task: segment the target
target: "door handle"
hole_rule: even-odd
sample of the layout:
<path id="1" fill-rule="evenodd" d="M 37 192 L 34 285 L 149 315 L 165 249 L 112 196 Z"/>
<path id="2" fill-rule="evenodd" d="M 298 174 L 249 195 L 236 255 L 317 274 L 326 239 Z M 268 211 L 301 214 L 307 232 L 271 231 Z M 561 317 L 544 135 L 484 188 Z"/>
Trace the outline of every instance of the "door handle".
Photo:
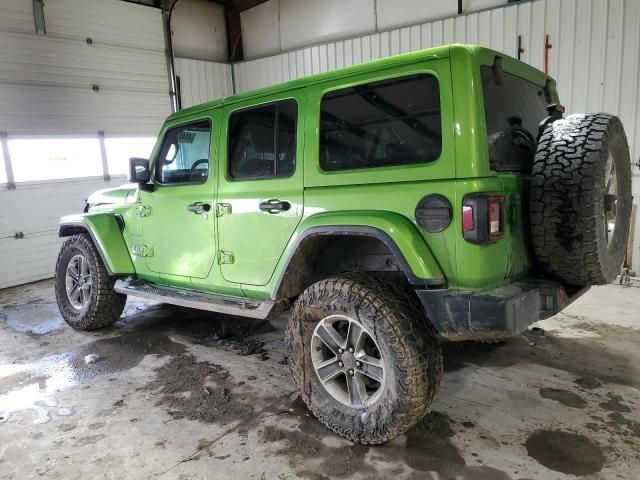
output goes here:
<path id="1" fill-rule="evenodd" d="M 192 213 L 201 214 L 201 213 L 210 211 L 211 207 L 211 205 L 206 203 L 199 202 L 195 202 L 187 206 L 187 210 Z"/>
<path id="2" fill-rule="evenodd" d="M 259 207 L 261 211 L 265 211 L 269 213 L 274 214 L 284 211 L 288 211 L 291 207 L 290 202 L 274 199 L 263 202 L 260 203 Z"/>

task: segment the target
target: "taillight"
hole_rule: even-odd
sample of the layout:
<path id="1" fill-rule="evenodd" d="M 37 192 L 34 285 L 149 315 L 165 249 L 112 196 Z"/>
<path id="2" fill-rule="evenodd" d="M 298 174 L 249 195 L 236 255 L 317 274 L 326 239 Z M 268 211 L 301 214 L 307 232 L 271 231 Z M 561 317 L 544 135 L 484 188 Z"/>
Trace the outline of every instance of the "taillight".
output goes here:
<path id="1" fill-rule="evenodd" d="M 473 207 L 469 206 L 463 206 L 462 215 L 462 221 L 463 231 L 470 231 L 474 230 L 475 226 L 473 215 Z"/>
<path id="2" fill-rule="evenodd" d="M 502 195 L 480 194 L 471 194 L 465 196 L 463 201 L 462 218 L 462 223 L 463 235 L 466 240 L 473 243 L 487 243 L 498 240 L 504 236 L 505 215 L 504 202 L 504 198 Z"/>
<path id="3" fill-rule="evenodd" d="M 502 238 L 504 234 L 504 196 L 492 196 L 488 198 L 488 226 L 489 240 L 492 241 Z"/>

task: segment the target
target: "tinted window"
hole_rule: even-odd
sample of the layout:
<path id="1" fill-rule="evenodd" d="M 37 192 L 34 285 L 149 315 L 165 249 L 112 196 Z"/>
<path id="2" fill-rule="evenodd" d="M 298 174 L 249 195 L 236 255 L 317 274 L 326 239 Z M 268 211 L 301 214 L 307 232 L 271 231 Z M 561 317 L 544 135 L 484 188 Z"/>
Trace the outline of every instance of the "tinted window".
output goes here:
<path id="1" fill-rule="evenodd" d="M 190 183 L 203 183 L 208 179 L 210 150 L 211 126 L 209 121 L 201 121 L 196 123 L 181 126 L 170 129 L 165 135 L 162 146 L 157 159 L 155 171 L 157 181 L 163 184 Z"/>
<path id="2" fill-rule="evenodd" d="M 293 174 L 295 167 L 297 106 L 295 101 L 289 100 L 273 104 L 237 111 L 230 116 L 229 125 L 229 173 L 232 179 L 240 179 L 286 177 Z"/>
<path id="3" fill-rule="evenodd" d="M 537 146 L 538 125 L 548 114 L 546 110 L 548 103 L 544 88 L 518 77 L 503 71 L 496 75 L 491 67 L 481 67 L 481 74 L 484 92 L 484 101 L 491 168 L 495 170 L 509 170 L 530 171 Z"/>
<path id="4" fill-rule="evenodd" d="M 433 75 L 417 75 L 355 86 L 328 93 L 324 96 L 321 103 L 320 146 L 320 164 L 322 169 L 330 171 L 422 163 L 434 161 L 441 155 L 441 117 L 438 81 Z"/>

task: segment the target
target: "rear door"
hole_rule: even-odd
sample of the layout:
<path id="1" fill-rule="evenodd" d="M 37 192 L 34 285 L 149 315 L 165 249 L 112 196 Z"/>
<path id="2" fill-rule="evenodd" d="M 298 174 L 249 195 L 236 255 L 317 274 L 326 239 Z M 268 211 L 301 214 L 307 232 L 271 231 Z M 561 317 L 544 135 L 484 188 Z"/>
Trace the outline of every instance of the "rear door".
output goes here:
<path id="1" fill-rule="evenodd" d="M 222 275 L 227 281 L 250 285 L 267 285 L 286 246 L 302 217 L 303 211 L 303 148 L 304 90 L 301 89 L 259 104 L 245 102 L 226 107 L 223 112 L 222 123 L 227 130 L 221 143 L 222 163 L 216 209 L 219 235 L 219 247 L 218 258 Z"/>

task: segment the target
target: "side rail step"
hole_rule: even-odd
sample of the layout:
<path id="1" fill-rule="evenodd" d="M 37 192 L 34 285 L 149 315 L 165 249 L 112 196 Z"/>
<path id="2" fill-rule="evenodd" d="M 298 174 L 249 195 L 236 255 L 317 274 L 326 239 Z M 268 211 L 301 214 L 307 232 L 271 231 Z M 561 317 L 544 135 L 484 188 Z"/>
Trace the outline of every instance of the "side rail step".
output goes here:
<path id="1" fill-rule="evenodd" d="M 275 304 L 271 301 L 257 301 L 241 297 L 213 294 L 159 285 L 128 279 L 120 279 L 115 282 L 114 290 L 119 293 L 180 306 L 226 314 L 242 316 L 265 320 L 271 312 Z"/>

